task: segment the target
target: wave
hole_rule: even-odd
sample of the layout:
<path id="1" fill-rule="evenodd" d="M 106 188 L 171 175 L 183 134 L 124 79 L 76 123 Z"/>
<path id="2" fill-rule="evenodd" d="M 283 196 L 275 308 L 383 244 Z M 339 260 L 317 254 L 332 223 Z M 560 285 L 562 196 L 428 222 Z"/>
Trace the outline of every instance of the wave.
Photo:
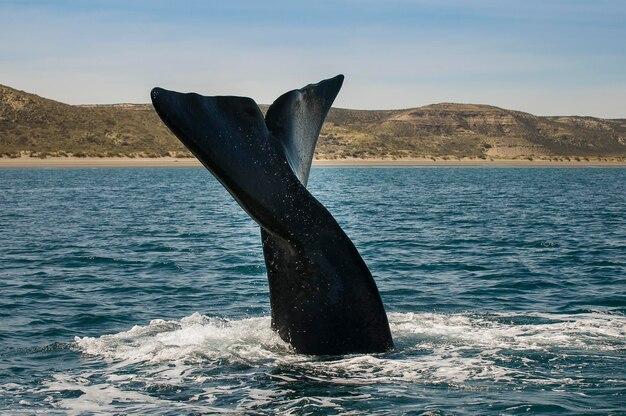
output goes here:
<path id="1" fill-rule="evenodd" d="M 384 404 L 386 396 L 394 397 L 447 396 L 451 404 L 479 389 L 485 398 L 495 388 L 494 404 L 508 391 L 531 390 L 538 392 L 553 391 L 559 398 L 563 391 L 588 387 L 597 374 L 580 372 L 581 365 L 594 369 L 594 363 L 615 363 L 614 368 L 602 367 L 602 388 L 622 390 L 626 385 L 626 376 L 617 371 L 626 349 L 626 318 L 623 314 L 598 313 L 577 314 L 539 314 L 517 313 L 485 314 L 389 313 L 389 321 L 397 347 L 391 352 L 380 354 L 316 357 L 297 354 L 270 329 L 270 317 L 227 319 L 206 316 L 196 313 L 178 320 L 154 320 L 143 326 L 137 325 L 127 331 L 96 337 L 76 337 L 73 348 L 81 353 L 84 361 L 81 371 L 57 373 L 37 391 L 20 391 L 27 386 L 5 385 L 0 387 L 16 397 L 46 396 L 44 405 L 22 399 L 19 404 L 33 410 L 43 405 L 74 413 L 201 413 L 232 412 L 266 414 L 335 413 L 372 414 L 371 400 L 377 400 L 381 407 L 393 408 L 394 399 Z M 551 404 L 553 397 L 547 396 L 544 403 Z"/>
<path id="2" fill-rule="evenodd" d="M 128 331 L 96 338 L 76 337 L 76 345 L 84 353 L 117 361 L 125 365 L 143 362 L 154 363 L 174 362 L 209 365 L 286 366 L 308 370 L 317 377 L 336 383 L 369 383 L 394 380 L 426 380 L 430 382 L 462 383 L 474 379 L 507 380 L 520 375 L 519 369 L 498 363 L 509 361 L 514 357 L 523 357 L 526 363 L 537 360 L 530 357 L 548 353 L 563 355 L 572 352 L 579 354 L 618 351 L 626 348 L 626 316 L 597 313 L 570 315 L 542 314 L 473 314 L 389 313 L 390 326 L 396 343 L 396 350 L 383 354 L 346 356 L 340 357 L 313 357 L 297 354 L 270 329 L 270 317 L 231 320 L 204 316 L 197 313 L 177 321 L 153 320 L 148 326 L 136 326 Z"/>
<path id="3" fill-rule="evenodd" d="M 235 363 L 244 357 L 252 361 L 270 356 L 278 357 L 289 353 L 290 347 L 280 339 L 276 333 L 270 329 L 270 319 L 266 317 L 233 320 L 203 316 L 197 312 L 178 321 L 153 320 L 146 326 L 135 326 L 128 331 L 96 338 L 84 337 L 76 337 L 75 341 L 79 349 L 85 353 L 130 363 L 146 361 L 151 362 L 172 361 L 183 360 L 190 363 L 217 360 L 225 360 Z"/>

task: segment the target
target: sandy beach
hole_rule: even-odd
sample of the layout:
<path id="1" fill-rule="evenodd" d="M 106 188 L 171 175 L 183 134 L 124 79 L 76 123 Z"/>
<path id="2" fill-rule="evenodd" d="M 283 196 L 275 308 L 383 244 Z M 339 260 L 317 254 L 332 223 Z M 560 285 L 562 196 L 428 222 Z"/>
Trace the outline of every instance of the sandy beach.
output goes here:
<path id="1" fill-rule="evenodd" d="M 196 166 L 201 166 L 200 162 L 194 158 L 175 158 L 171 157 L 151 158 L 108 157 L 98 158 L 100 157 L 49 157 L 45 158 L 27 157 L 20 157 L 18 158 L 0 158 L 0 168 L 93 168 L 116 167 L 174 167 L 179 166 L 183 167 Z"/>
<path id="2" fill-rule="evenodd" d="M 482 166 L 521 167 L 544 167 L 553 166 L 574 167 L 597 166 L 626 166 L 626 160 L 606 159 L 601 160 L 595 159 L 577 161 L 576 159 L 556 161 L 541 159 L 530 160 L 526 159 L 459 159 L 451 159 L 445 160 L 438 157 L 434 160 L 430 158 L 392 159 L 360 159 L 313 160 L 313 166 L 324 167 L 380 167 L 457 166 L 478 167 Z M 171 157 L 153 158 L 135 158 L 121 157 L 109 158 L 87 157 L 82 158 L 74 157 L 49 157 L 44 159 L 29 157 L 19 158 L 0 158 L 0 168 L 94 168 L 117 167 L 185 167 L 202 166 L 195 158 L 175 158 Z"/>

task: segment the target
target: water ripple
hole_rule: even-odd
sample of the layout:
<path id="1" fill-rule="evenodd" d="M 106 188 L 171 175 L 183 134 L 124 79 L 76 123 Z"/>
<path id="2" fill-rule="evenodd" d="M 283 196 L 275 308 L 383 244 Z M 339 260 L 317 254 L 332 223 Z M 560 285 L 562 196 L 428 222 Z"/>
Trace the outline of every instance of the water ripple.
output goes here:
<path id="1" fill-rule="evenodd" d="M 626 169 L 475 169 L 439 168 L 417 169 L 313 169 L 310 181 L 311 192 L 326 205 L 355 243 L 374 274 L 389 314 L 397 348 L 389 354 L 316 358 L 296 355 L 270 330 L 268 290 L 258 228 L 204 169 L 0 169 L 0 413 L 197 414 L 227 412 L 261 414 L 515 414 L 519 413 L 596 414 L 624 414 L 626 281 Z"/>

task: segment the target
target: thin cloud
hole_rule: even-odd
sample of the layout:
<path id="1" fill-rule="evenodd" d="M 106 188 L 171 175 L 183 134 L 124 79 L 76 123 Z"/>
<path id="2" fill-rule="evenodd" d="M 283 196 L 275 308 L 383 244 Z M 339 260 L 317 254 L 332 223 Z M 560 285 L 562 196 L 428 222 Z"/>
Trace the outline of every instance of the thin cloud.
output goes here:
<path id="1" fill-rule="evenodd" d="M 586 114 L 607 117 L 624 117 L 626 51 L 622 41 L 626 36 L 626 8 L 619 2 L 524 1 L 500 2 L 485 0 L 471 3 L 455 1 L 324 2 L 302 5 L 295 2 L 189 2 L 182 6 L 163 1 L 51 2 L 2 2 L 0 8 L 4 21 L 0 29 L 0 65 L 1 83 L 69 103 L 147 102 L 149 89 L 155 85 L 207 94 L 232 94 L 253 96 L 258 102 L 270 102 L 282 92 L 339 73 L 345 73 L 348 79 L 336 105 L 353 108 L 404 108 L 442 101 L 487 103 L 539 114 Z"/>

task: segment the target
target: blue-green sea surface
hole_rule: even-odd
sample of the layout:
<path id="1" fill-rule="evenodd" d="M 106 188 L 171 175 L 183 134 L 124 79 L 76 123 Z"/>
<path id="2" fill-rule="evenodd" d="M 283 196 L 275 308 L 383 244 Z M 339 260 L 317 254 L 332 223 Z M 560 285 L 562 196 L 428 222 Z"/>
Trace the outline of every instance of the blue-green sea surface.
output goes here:
<path id="1" fill-rule="evenodd" d="M 0 169 L 0 414 L 317 414 L 511 415 L 520 414 L 626 414 L 626 168 L 316 168 L 312 172 L 309 189 L 331 211 L 359 249 L 377 281 L 389 318 L 396 349 L 385 354 L 320 357 L 297 355 L 270 329 L 269 298 L 258 228 L 204 168 L 141 169 Z"/>

